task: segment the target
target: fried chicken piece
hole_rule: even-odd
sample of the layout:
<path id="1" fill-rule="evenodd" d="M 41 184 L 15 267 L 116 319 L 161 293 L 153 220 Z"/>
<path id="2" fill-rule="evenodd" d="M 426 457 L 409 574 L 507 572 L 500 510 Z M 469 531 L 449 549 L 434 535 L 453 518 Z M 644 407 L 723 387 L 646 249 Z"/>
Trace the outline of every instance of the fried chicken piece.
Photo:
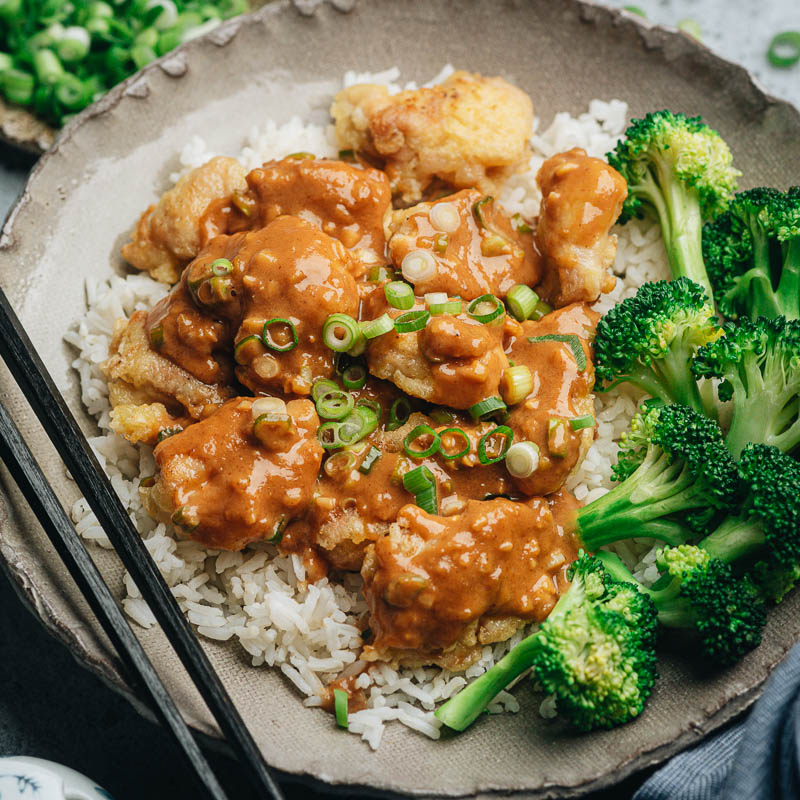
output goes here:
<path id="1" fill-rule="evenodd" d="M 390 225 L 391 235 L 389 242 L 390 258 L 399 270 L 405 259 L 422 256 L 436 263 L 436 269 L 429 278 L 415 283 L 415 291 L 420 296 L 430 292 L 446 292 L 468 301 L 488 292 L 502 298 L 516 284 L 535 285 L 541 277 L 540 259 L 534 247 L 532 233 L 519 230 L 493 200 L 474 189 L 464 190 L 433 202 L 426 202 L 393 213 Z"/>
<path id="2" fill-rule="evenodd" d="M 410 205 L 422 199 L 427 189 L 436 178 L 457 189 L 476 187 L 485 194 L 496 193 L 509 176 L 523 169 L 529 156 L 528 141 L 533 131 L 533 108 L 529 96 L 499 77 L 489 78 L 459 70 L 435 87 L 401 92 L 391 97 L 385 87 L 368 84 L 355 85 L 337 93 L 331 108 L 338 147 L 360 152 L 382 164 L 389 178 L 393 193 L 403 205 Z"/>
<path id="3" fill-rule="evenodd" d="M 608 271 L 616 256 L 617 236 L 609 233 L 620 214 L 627 192 L 626 180 L 603 160 L 590 157 L 579 147 L 556 155 L 544 162 L 537 176 L 537 182 L 543 195 L 536 234 L 537 244 L 545 259 L 545 275 L 539 291 L 556 308 L 575 302 L 595 303 L 602 292 L 610 291 L 615 286 L 615 279 Z"/>
<path id="4" fill-rule="evenodd" d="M 503 349 L 504 323 L 482 324 L 463 312 L 457 315 L 443 314 L 432 317 L 425 327 L 418 331 L 399 333 L 394 329 L 370 341 L 366 356 L 369 369 L 374 376 L 390 381 L 406 393 L 432 403 L 464 410 L 486 398 L 497 394 L 502 372 L 509 364 Z M 370 304 L 370 313 L 379 316 L 385 312 L 395 319 L 406 312 L 390 307 L 384 298 L 382 308 L 376 301 Z M 422 310 L 425 304 L 419 300 L 411 310 Z"/>
<path id="5" fill-rule="evenodd" d="M 279 161 L 271 161 L 247 174 L 248 192 L 234 194 L 224 202 L 213 204 L 203 221 L 208 231 L 225 231 L 252 230 L 264 227 L 277 217 L 283 215 L 298 216 L 315 225 L 328 235 L 340 241 L 350 252 L 355 277 L 359 277 L 371 267 L 385 263 L 385 223 L 391 211 L 391 193 L 386 175 L 379 170 L 334 160 L 290 157 Z"/>
<path id="6" fill-rule="evenodd" d="M 275 398 L 235 398 L 226 403 L 205 419 L 162 441 L 153 451 L 158 471 L 153 486 L 141 490 L 143 501 L 150 514 L 161 521 L 169 521 L 187 536 L 209 547 L 239 551 L 251 542 L 277 537 L 289 521 L 302 515 L 310 503 L 323 452 L 316 436 L 319 419 L 312 403 L 307 400 L 295 400 L 285 404 Z M 270 414 L 277 419 L 264 423 L 262 413 Z M 270 401 L 272 411 L 264 412 L 264 401 Z"/>
<path id="7" fill-rule="evenodd" d="M 369 627 L 374 637 L 371 645 L 366 646 L 361 658 L 410 665 L 435 664 L 461 670 L 479 658 L 482 645 L 509 637 L 524 623 L 544 620 L 567 585 L 565 570 L 576 554 L 572 536 L 553 513 L 561 498 L 534 498 L 522 504 L 504 499 L 469 502 L 462 513 L 449 517 L 434 516 L 413 505 L 404 506 L 390 532 L 368 548 L 362 571 L 364 591 L 370 610 Z"/>
<path id="8" fill-rule="evenodd" d="M 242 320 L 235 338 L 237 346 L 237 378 L 255 393 L 276 391 L 291 394 L 309 395 L 315 379 L 332 376 L 335 353 L 323 342 L 322 327 L 332 313 L 342 313 L 356 317 L 360 297 L 350 269 L 350 256 L 342 244 L 300 217 L 280 216 L 260 230 L 244 234 L 234 260 L 240 262 L 242 290 L 241 302 Z M 267 329 L 275 347 L 268 349 L 257 340 L 269 320 L 278 320 Z M 288 326 L 279 320 L 288 320 L 294 327 L 294 335 Z"/>
<path id="9" fill-rule="evenodd" d="M 111 413 L 112 429 L 134 442 L 141 441 L 153 444 L 159 432 L 165 428 L 183 427 L 191 421 L 203 418 L 232 395 L 232 390 L 224 385 L 206 384 L 152 349 L 147 324 L 147 312 L 136 310 L 129 320 L 119 320 L 116 324 L 108 359 L 101 365 L 109 384 L 109 398 L 113 409 Z"/>
<path id="10" fill-rule="evenodd" d="M 548 495 L 558 490 L 581 465 L 594 438 L 594 424 L 575 432 L 569 420 L 594 413 L 594 372 L 591 345 L 599 315 L 583 304 L 573 304 L 546 315 L 540 320 L 512 324 L 517 327 L 509 338 L 507 346 L 508 358 L 517 365 L 525 365 L 530 369 L 533 380 L 533 389 L 527 398 L 511 407 L 508 423 L 513 432 L 515 442 L 531 441 L 539 448 L 539 466 L 529 477 L 512 479 L 516 489 L 526 495 Z M 579 364 L 576 358 L 574 347 L 584 355 Z M 531 343 L 530 336 L 540 339 Z"/>
<path id="11" fill-rule="evenodd" d="M 201 218 L 212 201 L 228 196 L 234 191 L 246 189 L 245 170 L 237 160 L 227 157 L 216 157 L 181 177 L 173 188 L 164 193 L 158 203 L 147 208 L 140 217 L 130 242 L 122 247 L 122 256 L 135 268 L 149 272 L 154 279 L 169 283 L 177 282 L 184 266 L 199 253 L 206 240 L 201 227 Z"/>

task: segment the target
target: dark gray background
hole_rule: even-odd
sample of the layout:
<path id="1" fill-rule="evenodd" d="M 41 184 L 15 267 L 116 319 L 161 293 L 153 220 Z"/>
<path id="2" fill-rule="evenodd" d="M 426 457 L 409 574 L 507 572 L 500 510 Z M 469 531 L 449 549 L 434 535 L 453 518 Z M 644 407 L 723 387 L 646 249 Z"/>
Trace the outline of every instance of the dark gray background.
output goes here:
<path id="1" fill-rule="evenodd" d="M 159 728 L 138 715 L 129 704 L 77 665 L 67 651 L 46 634 L 34 617 L 22 606 L 7 580 L 0 573 L 0 755 L 32 755 L 61 762 L 87 774 L 109 789 L 117 800 L 194 800 L 198 796 L 192 779 L 167 736 Z M 760 4 L 745 0 L 633 0 L 655 22 L 674 25 L 689 16 L 700 23 L 704 41 L 728 59 L 742 63 L 757 75 L 772 93 L 800 104 L 800 64 L 789 70 L 778 70 L 767 65 L 764 55 L 772 35 L 786 29 L 800 30 L 800 11 L 794 0 L 772 0 Z M 5 215 L 24 183 L 33 161 L 10 150 L 0 148 L 0 217 Z M 225 757 L 211 753 L 212 764 L 235 800 L 244 800 L 252 795 L 238 777 L 236 765 Z M 607 792 L 592 795 L 592 800 L 625 800 L 646 776 L 642 774 Z M 311 799 L 326 796 L 309 787 L 295 784 L 286 787 L 289 797 Z M 621 6 L 632 3 L 614 0 L 608 5 Z"/>

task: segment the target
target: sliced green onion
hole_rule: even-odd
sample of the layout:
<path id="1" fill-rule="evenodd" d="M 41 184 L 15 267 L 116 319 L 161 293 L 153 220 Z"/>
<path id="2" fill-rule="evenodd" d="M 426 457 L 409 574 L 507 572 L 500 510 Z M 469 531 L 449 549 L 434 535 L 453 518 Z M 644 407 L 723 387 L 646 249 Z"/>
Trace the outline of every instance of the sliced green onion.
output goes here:
<path id="1" fill-rule="evenodd" d="M 431 411 L 429 415 L 434 422 L 441 425 L 446 425 L 452 423 L 456 416 L 451 412 L 441 408 L 438 408 Z"/>
<path id="2" fill-rule="evenodd" d="M 474 217 L 477 223 L 480 228 L 487 228 L 488 226 L 484 211 L 487 205 L 493 202 L 493 196 L 487 196 L 482 198 L 473 204 L 472 211 Z"/>
<path id="3" fill-rule="evenodd" d="M 364 438 L 377 429 L 380 419 L 379 415 L 375 411 L 363 404 L 357 404 L 353 413 L 345 422 L 351 419 L 354 425 L 357 419 L 360 426 L 357 436 L 352 443 Z"/>
<path id="4" fill-rule="evenodd" d="M 242 365 L 246 365 L 254 358 L 263 353 L 263 341 L 260 335 L 253 334 L 245 337 L 238 342 L 234 348 L 234 359 L 237 364 Z"/>
<path id="5" fill-rule="evenodd" d="M 320 394 L 316 402 L 317 413 L 321 418 L 329 420 L 340 420 L 348 416 L 355 406 L 354 397 L 348 392 L 336 387 L 327 390 Z"/>
<path id="6" fill-rule="evenodd" d="M 54 52 L 46 49 L 36 50 L 33 56 L 33 67 L 39 82 L 45 85 L 52 85 L 65 73 L 60 61 Z"/>
<path id="7" fill-rule="evenodd" d="M 510 475 L 516 478 L 527 478 L 538 469 L 539 461 L 539 448 L 535 443 L 528 441 L 513 443 L 508 449 L 505 458 L 506 467 Z"/>
<path id="8" fill-rule="evenodd" d="M 356 402 L 356 407 L 361 407 L 369 409 L 380 421 L 382 414 L 382 406 L 378 401 L 367 398 L 359 398 Z"/>
<path id="9" fill-rule="evenodd" d="M 339 150 L 338 156 L 339 160 L 345 161 L 351 163 L 356 161 L 356 155 L 354 149 Z"/>
<path id="10" fill-rule="evenodd" d="M 390 413 L 389 420 L 386 426 L 387 431 L 395 430 L 403 426 L 408 420 L 412 410 L 409 402 L 405 397 L 394 400 L 390 408 Z"/>
<path id="11" fill-rule="evenodd" d="M 497 319 L 505 314 L 505 309 L 503 303 L 495 296 L 491 294 L 484 294 L 473 300 L 467 305 L 467 315 L 481 323 L 486 324 Z"/>
<path id="12" fill-rule="evenodd" d="M 434 515 L 438 514 L 438 507 L 436 486 L 434 485 L 419 492 L 415 495 L 415 502 L 418 507 L 430 514 Z"/>
<path id="13" fill-rule="evenodd" d="M 13 68 L 14 62 L 13 57 L 7 53 L 0 52 L 0 72 L 2 72 Z"/>
<path id="14" fill-rule="evenodd" d="M 233 271 L 233 264 L 228 258 L 218 258 L 211 263 L 211 270 L 214 276 L 223 276 L 229 274 Z"/>
<path id="15" fill-rule="evenodd" d="M 359 472 L 366 475 L 370 473 L 372 469 L 382 455 L 382 451 L 374 445 L 372 445 L 364 458 L 358 468 Z"/>
<path id="16" fill-rule="evenodd" d="M 403 487 L 412 494 L 416 494 L 429 488 L 435 486 L 435 479 L 433 474 L 427 466 L 422 465 L 406 472 L 402 477 Z"/>
<path id="17" fill-rule="evenodd" d="M 478 442 L 478 457 L 481 464 L 486 465 L 496 463 L 504 459 L 513 442 L 513 432 L 510 427 L 503 425 L 497 427 L 483 435 Z M 499 436 L 503 436 L 503 444 L 499 452 L 496 456 L 490 456 L 486 451 L 487 446 L 493 438 Z"/>
<path id="18" fill-rule="evenodd" d="M 594 415 L 589 414 L 570 419 L 570 425 L 574 431 L 579 431 L 588 428 L 593 427 L 595 423 Z"/>
<path id="19" fill-rule="evenodd" d="M 0 82 L 5 98 L 10 102 L 20 105 L 29 105 L 32 99 L 35 87 L 35 79 L 33 75 L 20 69 L 9 69 L 0 74 Z"/>
<path id="20" fill-rule="evenodd" d="M 436 316 L 446 314 L 456 316 L 460 314 L 462 309 L 462 304 L 460 300 L 448 300 L 447 302 L 439 304 L 440 303 L 435 303 L 429 306 L 429 310 L 432 316 Z"/>
<path id="21" fill-rule="evenodd" d="M 508 293 L 506 297 L 506 303 L 511 313 L 517 320 L 521 322 L 526 320 L 530 317 L 539 301 L 539 297 L 529 286 L 521 284 L 516 284 Z"/>
<path id="22" fill-rule="evenodd" d="M 346 729 L 348 728 L 348 704 L 349 696 L 346 691 L 337 688 L 333 690 L 336 722 L 339 727 Z"/>
<path id="23" fill-rule="evenodd" d="M 231 203 L 236 209 L 246 217 L 250 217 L 257 207 L 257 203 L 256 201 L 239 190 L 235 190 L 231 195 Z"/>
<path id="24" fill-rule="evenodd" d="M 292 432 L 294 426 L 292 418 L 287 413 L 280 413 L 270 412 L 259 415 L 253 423 L 253 434 L 258 441 L 265 446 L 269 447 L 275 444 L 275 437 Z"/>
<path id="25" fill-rule="evenodd" d="M 361 323 L 361 330 L 364 337 L 369 340 L 376 338 L 387 333 L 392 330 L 394 326 L 394 320 L 385 312 L 383 315 L 375 319 Z"/>
<path id="26" fill-rule="evenodd" d="M 389 266 L 373 266 L 368 273 L 368 280 L 372 282 L 382 282 L 388 280 L 393 280 L 395 276 L 395 271 Z"/>
<path id="27" fill-rule="evenodd" d="M 362 334 L 357 321 L 349 315 L 341 313 L 334 313 L 327 318 L 322 328 L 323 341 L 325 345 L 336 352 L 345 352 L 351 349 L 357 342 Z"/>
<path id="28" fill-rule="evenodd" d="M 567 420 L 560 418 L 550 418 L 548 421 L 548 450 L 552 456 L 563 457 L 567 454 L 568 439 Z"/>
<path id="29" fill-rule="evenodd" d="M 353 364 L 346 368 L 342 375 L 342 381 L 345 389 L 352 390 L 362 389 L 366 382 L 367 376 L 366 368 L 361 364 Z"/>
<path id="30" fill-rule="evenodd" d="M 559 342 L 568 344 L 576 361 L 579 371 L 582 372 L 586 369 L 587 363 L 586 356 L 578 336 L 574 334 L 548 334 L 548 335 L 528 337 L 528 341 L 532 343 L 541 342 Z"/>
<path id="31" fill-rule="evenodd" d="M 3 0 L 0 3 L 0 18 L 8 22 L 12 22 L 17 23 L 22 11 L 22 0 Z"/>
<path id="32" fill-rule="evenodd" d="M 297 332 L 293 323 L 289 320 L 285 318 L 275 318 L 265 321 L 262 332 L 262 340 L 265 346 L 277 352 L 286 352 L 295 348 L 299 341 Z M 291 341 L 281 344 L 273 339 L 270 329 L 273 326 L 283 326 L 288 330 L 291 335 Z M 212 282 L 216 279 L 217 278 L 212 278 Z"/>
<path id="33" fill-rule="evenodd" d="M 426 325 L 431 316 L 429 310 L 417 310 L 404 313 L 395 319 L 394 324 L 395 330 L 399 333 L 408 333 L 423 329 Z"/>
<path id="34" fill-rule="evenodd" d="M 702 42 L 702 29 L 699 22 L 695 19 L 691 18 L 686 18 L 679 21 L 676 27 L 681 31 L 691 36 L 697 40 Z"/>
<path id="35" fill-rule="evenodd" d="M 785 31 L 774 36 L 769 45 L 767 53 L 767 57 L 769 61 L 773 66 L 783 68 L 791 67 L 800 61 L 800 31 Z"/>
<path id="36" fill-rule="evenodd" d="M 344 450 L 336 453 L 332 454 L 325 460 L 323 468 L 326 474 L 330 477 L 336 479 L 340 479 L 349 475 L 356 463 L 356 457 L 354 453 L 350 451 Z"/>
<path id="37" fill-rule="evenodd" d="M 299 151 L 290 154 L 285 157 L 286 159 L 297 160 L 316 160 L 316 155 L 307 151 Z"/>
<path id="38" fill-rule="evenodd" d="M 440 452 L 443 457 L 448 460 L 453 460 L 464 456 L 468 454 L 471 448 L 471 441 L 468 435 L 463 429 L 456 427 L 452 427 L 444 430 L 439 433 L 440 441 Z M 447 441 L 447 437 L 456 437 L 456 439 L 460 437 L 463 441 L 464 445 L 462 449 L 455 452 L 446 448 Z"/>
<path id="39" fill-rule="evenodd" d="M 481 254 L 486 257 L 492 257 L 510 254 L 513 252 L 513 246 L 511 241 L 505 237 L 497 233 L 491 233 L 481 239 Z"/>
<path id="40" fill-rule="evenodd" d="M 163 325 L 159 324 L 149 329 L 149 338 L 150 346 L 154 349 L 159 349 L 164 344 L 164 334 Z"/>
<path id="41" fill-rule="evenodd" d="M 317 431 L 317 438 L 321 446 L 325 449 L 332 449 L 344 446 L 349 443 L 344 441 L 341 436 L 341 421 L 329 421 L 321 424 Z"/>
<path id="42" fill-rule="evenodd" d="M 179 426 L 172 428 L 165 428 L 160 430 L 157 436 L 157 443 L 159 443 L 170 437 L 175 435 L 183 431 L 183 428 Z"/>
<path id="43" fill-rule="evenodd" d="M 402 281 L 391 281 L 384 286 L 384 290 L 387 301 L 393 307 L 401 310 L 405 310 L 409 309 L 413 306 L 415 301 L 413 288 L 408 284 Z"/>
<path id="44" fill-rule="evenodd" d="M 89 33 L 85 28 L 77 26 L 70 26 L 65 28 L 59 40 L 56 44 L 56 51 L 61 60 L 67 63 L 73 63 L 83 60 L 89 53 L 91 38 Z"/>
<path id="45" fill-rule="evenodd" d="M 429 457 L 435 454 L 440 448 L 440 437 L 433 428 L 426 424 L 421 424 L 414 427 L 406 436 L 403 441 L 403 446 L 407 455 L 416 459 Z M 425 436 L 431 436 L 431 442 L 428 447 L 419 450 L 412 447 L 413 443 L 418 439 Z"/>
<path id="46" fill-rule="evenodd" d="M 517 213 L 512 216 L 512 225 L 515 230 L 520 233 L 528 233 L 532 232 L 531 226 L 527 224 L 520 213 Z"/>
<path id="47" fill-rule="evenodd" d="M 436 235 L 434 239 L 433 246 L 436 253 L 443 254 L 446 252 L 449 242 L 449 235 L 445 233 L 441 233 Z"/>
<path id="48" fill-rule="evenodd" d="M 625 10 L 633 14 L 646 18 L 646 13 L 641 7 L 633 5 L 627 5 L 623 6 L 623 10 Z"/>
<path id="49" fill-rule="evenodd" d="M 553 311 L 553 307 L 546 302 L 540 299 L 530 316 L 529 319 L 536 320 L 540 319 Z"/>
<path id="50" fill-rule="evenodd" d="M 406 280 L 413 284 L 430 280 L 436 273 L 438 269 L 438 265 L 436 259 L 430 251 L 422 249 L 415 249 L 406 254 L 401 263 L 401 270 L 403 275 Z"/>
<path id="51" fill-rule="evenodd" d="M 57 101 L 68 111 L 77 111 L 82 109 L 92 100 L 87 85 L 76 76 L 70 73 L 66 73 L 56 81 L 54 88 L 54 95 Z"/>
<path id="52" fill-rule="evenodd" d="M 500 386 L 501 395 L 508 406 L 515 405 L 528 397 L 533 388 L 533 379 L 530 369 L 525 365 L 516 365 L 504 369 L 501 379 Z"/>
<path id="53" fill-rule="evenodd" d="M 279 544 L 283 537 L 283 535 L 287 522 L 285 515 L 281 515 L 274 527 L 271 536 L 266 539 L 269 543 Z"/>
<path id="54" fill-rule="evenodd" d="M 507 405 L 501 398 L 496 396 L 487 398 L 475 404 L 468 409 L 469 414 L 476 420 L 485 420 L 499 413 L 503 413 L 507 411 Z"/>
<path id="55" fill-rule="evenodd" d="M 441 304 L 447 302 L 448 296 L 446 292 L 429 292 L 424 295 L 424 299 L 426 304 L 429 309 L 431 305 L 437 304 Z"/>
<path id="56" fill-rule="evenodd" d="M 139 487 L 144 488 L 151 488 L 155 485 L 156 479 L 156 475 L 150 475 L 140 479 Z"/>
<path id="57" fill-rule="evenodd" d="M 451 202 L 442 202 L 433 204 L 430 210 L 429 217 L 432 226 L 438 230 L 447 233 L 454 233 L 460 227 L 461 221 L 460 215 L 457 206 Z"/>
<path id="58" fill-rule="evenodd" d="M 340 390 L 340 388 L 336 382 L 330 379 L 317 379 L 312 386 L 312 398 L 315 402 L 327 392 L 333 390 Z"/>

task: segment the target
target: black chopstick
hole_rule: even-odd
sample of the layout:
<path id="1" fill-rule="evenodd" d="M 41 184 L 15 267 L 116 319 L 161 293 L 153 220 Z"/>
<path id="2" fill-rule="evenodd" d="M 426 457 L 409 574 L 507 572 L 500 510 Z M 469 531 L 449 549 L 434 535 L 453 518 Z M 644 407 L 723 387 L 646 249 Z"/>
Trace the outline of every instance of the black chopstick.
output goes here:
<path id="1" fill-rule="evenodd" d="M 4 406 L 0 402 L 0 459 L 5 464 L 49 538 L 113 645 L 126 669 L 126 677 L 171 733 L 209 796 L 215 800 L 228 800 L 175 705 L 125 618 L 35 459 Z"/>
<path id="2" fill-rule="evenodd" d="M 259 797 L 271 797 L 280 800 L 283 796 L 252 737 L 139 535 L 71 413 L 7 299 L 4 291 L 0 288 L 0 354 L 71 474 L 122 561 L 199 691 Z"/>

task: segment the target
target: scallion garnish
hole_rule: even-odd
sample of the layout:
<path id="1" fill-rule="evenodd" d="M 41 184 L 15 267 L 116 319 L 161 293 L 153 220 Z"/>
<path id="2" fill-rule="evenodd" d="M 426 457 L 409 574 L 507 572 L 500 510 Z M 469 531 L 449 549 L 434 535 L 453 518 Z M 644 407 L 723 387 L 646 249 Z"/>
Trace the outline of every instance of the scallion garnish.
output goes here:
<path id="1" fill-rule="evenodd" d="M 335 714 L 337 725 L 342 728 L 348 729 L 348 706 L 349 696 L 347 692 L 341 689 L 333 689 Z"/>
<path id="2" fill-rule="evenodd" d="M 293 420 L 288 414 L 284 413 L 269 412 L 261 414 L 257 417 L 253 424 L 253 434 L 258 441 L 267 448 L 275 447 L 283 438 L 287 434 L 292 432 L 294 428 Z"/>
<path id="3" fill-rule="evenodd" d="M 369 474 L 377 461 L 381 457 L 382 453 L 380 449 L 374 445 L 372 445 L 364 458 L 358 468 L 358 471 L 363 474 Z"/>
<path id="4" fill-rule="evenodd" d="M 506 467 L 510 475 L 517 478 L 527 478 L 538 469 L 539 461 L 539 448 L 535 443 L 528 441 L 513 443 L 508 449 L 505 458 Z"/>
<path id="5" fill-rule="evenodd" d="M 552 417 L 548 421 L 548 449 L 551 455 L 557 457 L 563 457 L 567 455 L 568 437 L 568 428 L 566 419 Z"/>
<path id="6" fill-rule="evenodd" d="M 543 342 L 558 342 L 568 344 L 577 364 L 579 371 L 582 372 L 586 369 L 587 363 L 586 355 L 581 344 L 579 337 L 574 334 L 550 334 L 540 336 L 528 337 L 528 341 L 532 343 Z"/>
<path id="7" fill-rule="evenodd" d="M 415 495 L 415 502 L 418 507 L 430 514 L 435 515 L 438 513 L 438 507 L 436 485 L 435 484 L 422 490 Z"/>
<path id="8" fill-rule="evenodd" d="M 787 68 L 793 66 L 800 61 L 800 31 L 785 31 L 774 36 L 769 45 L 767 53 L 767 57 L 769 61 L 773 66 L 781 68 Z"/>
<path id="9" fill-rule="evenodd" d="M 440 437 L 433 428 L 426 424 L 421 424 L 414 427 L 406 436 L 403 441 L 403 446 L 407 455 L 415 459 L 426 458 L 435 454 L 440 448 Z M 424 437 L 430 437 L 431 440 L 429 445 L 421 449 L 417 449 L 412 446 L 416 440 Z"/>
<path id="10" fill-rule="evenodd" d="M 529 286 L 521 284 L 516 284 L 508 293 L 506 297 L 506 303 L 510 311 L 514 318 L 521 322 L 529 319 L 539 301 L 539 297 Z"/>
<path id="11" fill-rule="evenodd" d="M 528 397 L 533 388 L 533 379 L 530 369 L 525 365 L 518 365 L 508 367 L 503 371 L 500 384 L 500 390 L 503 398 L 508 405 L 515 405 Z"/>
<path id="12" fill-rule="evenodd" d="M 392 330 L 394 323 L 391 317 L 386 312 L 382 315 L 375 319 L 361 323 L 361 330 L 364 337 L 369 340 L 385 334 Z"/>
<path id="13" fill-rule="evenodd" d="M 342 374 L 342 382 L 346 390 L 357 390 L 363 388 L 366 382 L 367 376 L 366 368 L 361 364 L 352 364 L 346 368 Z"/>
<path id="14" fill-rule="evenodd" d="M 302 160 L 315 160 L 316 158 L 315 154 L 307 151 L 300 151 L 289 154 L 285 157 L 288 159 L 301 161 Z"/>
<path id="15" fill-rule="evenodd" d="M 449 242 L 449 235 L 445 233 L 440 233 L 435 236 L 433 245 L 436 253 L 443 254 L 446 252 Z"/>
<path id="16" fill-rule="evenodd" d="M 459 229 L 461 223 L 460 216 L 457 206 L 451 202 L 442 202 L 433 204 L 430 210 L 429 217 L 431 224 L 439 231 L 443 231 L 446 233 L 453 233 Z"/>
<path id="17" fill-rule="evenodd" d="M 402 479 L 403 487 L 410 493 L 415 495 L 435 485 L 435 479 L 433 474 L 427 466 L 422 465 L 408 471 L 403 474 Z"/>
<path id="18" fill-rule="evenodd" d="M 426 325 L 431 315 L 428 310 L 417 310 L 404 313 L 395 319 L 394 324 L 395 330 L 399 333 L 408 333 L 423 329 Z"/>
<path id="19" fill-rule="evenodd" d="M 369 410 L 380 420 L 382 413 L 382 406 L 378 401 L 367 398 L 359 398 L 356 402 L 356 407 L 362 407 Z"/>
<path id="20" fill-rule="evenodd" d="M 499 413 L 501 414 L 507 412 L 507 404 L 499 397 L 489 397 L 475 404 L 468 409 L 469 414 L 476 420 L 485 420 L 490 418 Z"/>
<path id="21" fill-rule="evenodd" d="M 163 325 L 159 324 L 149 329 L 149 340 L 151 348 L 156 349 L 156 350 L 163 346 L 164 340 L 164 332 Z"/>
<path id="22" fill-rule="evenodd" d="M 517 213 L 512 216 L 512 224 L 515 230 L 520 233 L 531 233 L 532 231 L 531 226 L 527 224 L 520 213 Z"/>
<path id="23" fill-rule="evenodd" d="M 469 303 L 466 310 L 468 316 L 477 321 L 486 324 L 495 320 L 501 317 L 505 314 L 505 309 L 503 303 L 495 296 L 491 294 L 485 294 L 476 298 Z"/>
<path id="24" fill-rule="evenodd" d="M 570 425 L 574 431 L 579 431 L 588 428 L 593 427 L 595 423 L 594 415 L 590 414 L 586 414 L 575 418 L 570 419 Z"/>
<path id="25" fill-rule="evenodd" d="M 261 336 L 263 344 L 270 349 L 279 352 L 287 352 L 293 349 L 297 346 L 299 340 L 295 325 L 289 320 L 285 318 L 272 318 L 264 323 Z M 276 341 L 271 330 L 274 325 L 281 331 L 288 332 L 290 338 L 284 342 Z M 212 277 L 212 282 L 218 279 Z"/>
<path id="26" fill-rule="evenodd" d="M 233 264 L 228 258 L 218 258 L 211 263 L 211 270 L 214 276 L 223 276 L 233 272 Z"/>
<path id="27" fill-rule="evenodd" d="M 452 427 L 444 430 L 439 433 L 440 441 L 440 452 L 443 457 L 448 460 L 453 460 L 464 456 L 468 454 L 471 448 L 471 442 L 469 437 L 463 429 L 456 427 Z M 459 450 L 454 450 L 458 445 L 458 438 L 462 439 L 463 447 Z"/>
<path id="28" fill-rule="evenodd" d="M 285 515 L 281 515 L 278 521 L 273 528 L 273 532 L 267 539 L 268 542 L 275 544 L 279 544 L 283 537 L 283 535 L 287 522 Z"/>
<path id="29" fill-rule="evenodd" d="M 403 426 L 408 420 L 412 410 L 409 401 L 403 397 L 395 400 L 391 405 L 389 419 L 386 426 L 387 431 L 395 430 Z"/>
<path id="30" fill-rule="evenodd" d="M 481 464 L 486 465 L 496 463 L 504 459 L 513 442 L 514 435 L 512 429 L 506 425 L 501 425 L 488 432 L 481 437 L 478 443 L 478 457 Z M 492 456 L 487 453 L 487 447 L 495 437 L 503 437 L 503 442 L 497 454 Z"/>
<path id="31" fill-rule="evenodd" d="M 546 302 L 540 299 L 529 318 L 534 321 L 540 319 L 553 311 L 553 307 Z"/>
<path id="32" fill-rule="evenodd" d="M 343 313 L 334 313 L 328 317 L 323 325 L 322 334 L 324 344 L 335 352 L 345 352 L 350 350 L 357 342 L 362 335 L 358 322 L 352 317 Z"/>
<path id="33" fill-rule="evenodd" d="M 339 387 L 336 382 L 330 379 L 317 379 L 312 386 L 312 399 L 316 402 L 322 395 L 331 390 L 339 390 Z"/>
<path id="34" fill-rule="evenodd" d="M 316 402 L 317 413 L 321 418 L 329 420 L 340 420 L 349 415 L 355 406 L 355 402 L 351 393 L 337 387 L 327 389 L 318 395 Z"/>
<path id="35" fill-rule="evenodd" d="M 430 251 L 421 249 L 415 249 L 406 254 L 401 263 L 401 268 L 404 278 L 408 281 L 413 284 L 426 281 L 432 278 L 438 269 L 438 265 L 434 256 Z"/>
<path id="36" fill-rule="evenodd" d="M 442 408 L 434 408 L 429 414 L 429 415 L 433 421 L 440 425 L 446 425 L 452 423 L 455 417 L 455 416 L 452 412 Z"/>
<path id="37" fill-rule="evenodd" d="M 480 228 L 487 228 L 488 226 L 484 211 L 487 205 L 493 202 L 493 196 L 485 196 L 473 204 L 472 211 L 474 217 L 477 223 Z"/>
<path id="38" fill-rule="evenodd" d="M 394 280 L 395 272 L 390 266 L 373 266 L 370 270 L 367 277 L 370 282 L 382 282 L 388 280 Z"/>
<path id="39" fill-rule="evenodd" d="M 432 303 L 429 305 L 429 309 L 431 316 L 436 316 L 444 314 L 447 314 L 455 316 L 460 314 L 462 309 L 462 304 L 460 300 L 447 300 L 442 303 Z"/>
<path id="40" fill-rule="evenodd" d="M 402 310 L 410 309 L 414 304 L 414 290 L 410 285 L 402 281 L 391 281 L 384 286 L 384 290 L 387 301 L 393 307 Z"/>
<path id="41" fill-rule="evenodd" d="M 170 437 L 175 435 L 181 432 L 183 428 L 179 426 L 172 428 L 165 428 L 160 430 L 157 436 L 157 443 L 159 443 Z"/>

